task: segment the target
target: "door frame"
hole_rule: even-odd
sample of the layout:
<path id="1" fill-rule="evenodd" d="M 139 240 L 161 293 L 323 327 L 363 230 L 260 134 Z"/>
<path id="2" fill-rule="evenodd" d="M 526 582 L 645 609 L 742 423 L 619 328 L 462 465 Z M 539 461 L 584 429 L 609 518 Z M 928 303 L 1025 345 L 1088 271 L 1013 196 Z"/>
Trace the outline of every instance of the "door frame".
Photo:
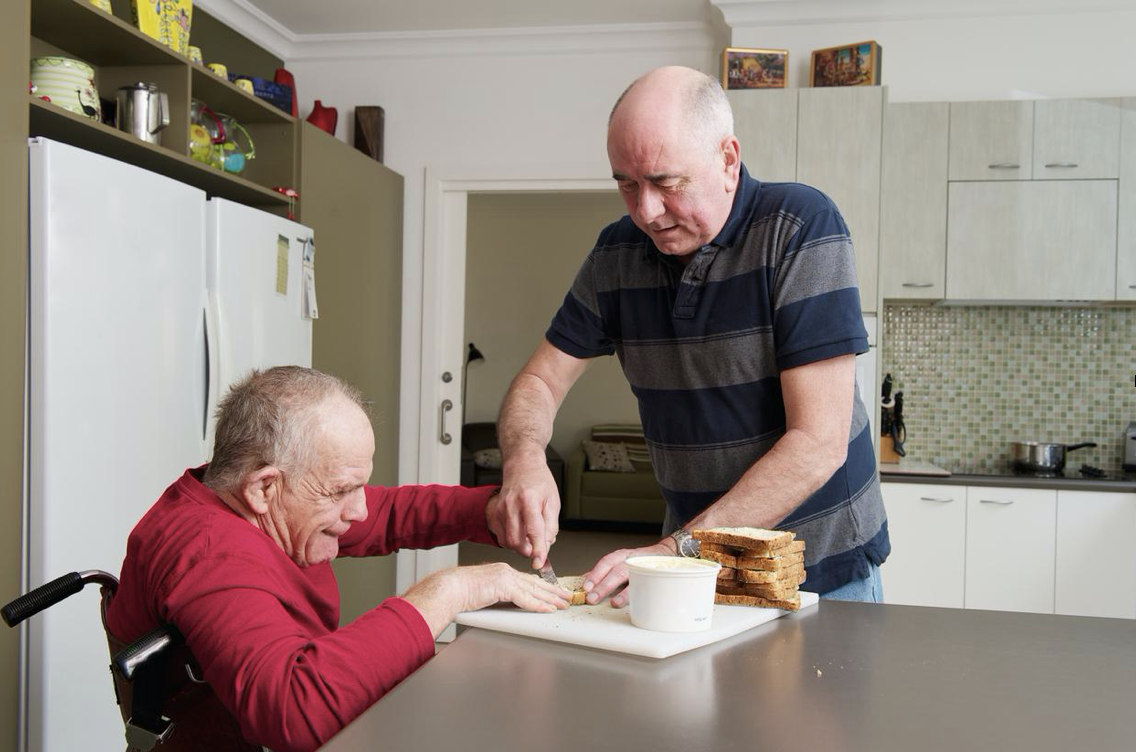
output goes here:
<path id="1" fill-rule="evenodd" d="M 455 437 L 452 443 L 444 446 L 439 439 L 442 400 L 449 399 L 454 407 L 448 415 L 461 415 L 461 384 L 464 326 L 467 199 L 470 193 L 563 192 L 590 192 L 614 190 L 607 161 L 584 164 L 545 163 L 541 164 L 476 166 L 428 166 L 425 171 L 419 394 L 417 444 L 417 482 L 457 484 L 460 470 L 460 425 L 447 423 L 447 431 Z M 396 562 L 396 587 L 401 593 L 431 572 L 458 565 L 457 545 L 451 545 L 424 551 L 399 551 Z M 455 378 L 443 383 L 441 374 L 447 371 Z"/>

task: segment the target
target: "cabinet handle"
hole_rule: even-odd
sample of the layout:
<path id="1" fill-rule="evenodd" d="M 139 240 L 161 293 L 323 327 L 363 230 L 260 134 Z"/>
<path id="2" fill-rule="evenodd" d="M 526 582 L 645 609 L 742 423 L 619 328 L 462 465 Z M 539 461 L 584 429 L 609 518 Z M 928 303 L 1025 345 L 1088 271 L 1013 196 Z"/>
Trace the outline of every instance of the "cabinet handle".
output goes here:
<path id="1" fill-rule="evenodd" d="M 947 503 L 953 502 L 955 500 L 952 498 L 926 497 L 920 497 L 920 501 Z"/>
<path id="2" fill-rule="evenodd" d="M 1013 500 L 1003 500 L 985 499 L 981 499 L 979 503 L 987 504 L 1006 505 L 1010 505 L 1014 503 Z"/>
<path id="3" fill-rule="evenodd" d="M 1046 168 L 1075 168 L 1079 166 L 1077 163 L 1065 162 L 1057 162 L 1053 163 L 1044 164 Z"/>
<path id="4" fill-rule="evenodd" d="M 1129 290 L 1130 289 L 1136 289 L 1136 284 L 1132 284 L 1128 285 Z"/>
<path id="5" fill-rule="evenodd" d="M 906 282 L 901 285 L 906 288 L 918 288 L 920 289 L 933 287 L 934 283 L 929 282 L 921 283 Z"/>
<path id="6" fill-rule="evenodd" d="M 991 169 L 1020 169 L 1020 164 L 1014 163 L 994 163 L 987 166 Z"/>

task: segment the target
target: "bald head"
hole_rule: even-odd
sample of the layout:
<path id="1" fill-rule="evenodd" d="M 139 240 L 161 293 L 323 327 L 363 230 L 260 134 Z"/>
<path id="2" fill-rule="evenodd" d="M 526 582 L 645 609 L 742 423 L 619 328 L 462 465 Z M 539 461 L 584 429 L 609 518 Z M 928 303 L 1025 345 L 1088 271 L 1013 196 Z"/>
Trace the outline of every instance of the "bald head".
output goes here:
<path id="1" fill-rule="evenodd" d="M 668 129 L 688 136 L 696 143 L 713 152 L 718 150 L 723 140 L 733 135 L 733 116 L 728 100 L 717 79 L 690 68 L 678 66 L 668 66 L 653 70 L 633 82 L 619 97 L 609 117 L 609 140 L 613 133 L 646 128 L 658 130 L 663 122 Z"/>

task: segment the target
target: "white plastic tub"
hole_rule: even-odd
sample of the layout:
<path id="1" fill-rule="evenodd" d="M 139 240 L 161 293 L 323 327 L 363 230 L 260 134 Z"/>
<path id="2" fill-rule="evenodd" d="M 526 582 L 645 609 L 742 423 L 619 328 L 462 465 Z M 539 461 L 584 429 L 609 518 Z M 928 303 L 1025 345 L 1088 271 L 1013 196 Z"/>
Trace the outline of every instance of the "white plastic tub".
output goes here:
<path id="1" fill-rule="evenodd" d="M 717 562 L 673 556 L 637 556 L 626 559 L 629 575 L 630 618 L 633 625 L 644 629 L 666 632 L 695 632 L 709 630 L 712 622 L 717 574 L 721 567 Z"/>

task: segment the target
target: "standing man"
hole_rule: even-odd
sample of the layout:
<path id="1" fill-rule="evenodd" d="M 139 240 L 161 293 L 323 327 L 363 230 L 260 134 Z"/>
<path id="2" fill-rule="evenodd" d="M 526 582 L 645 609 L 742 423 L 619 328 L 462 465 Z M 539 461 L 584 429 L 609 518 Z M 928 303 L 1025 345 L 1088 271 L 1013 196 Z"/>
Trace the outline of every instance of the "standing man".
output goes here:
<path id="1" fill-rule="evenodd" d="M 646 548 L 617 550 L 601 558 L 586 576 L 589 602 L 601 601 L 627 581 L 625 558 L 638 553 L 697 555 L 691 528 L 746 526 L 791 529 L 807 542 L 805 562 L 810 589 L 832 598 L 882 602 L 878 567 L 891 552 L 866 410 L 854 387 L 854 355 L 867 351 L 850 234 L 835 204 L 820 191 L 796 183 L 759 183 L 743 167 L 728 100 L 715 79 L 689 68 L 667 67 L 650 72 L 633 83 L 618 100 L 609 119 L 607 155 L 629 214 L 603 230 L 533 357 L 514 380 L 500 410 L 499 436 L 504 458 L 503 502 L 496 510 L 506 545 L 530 556 L 539 568 L 558 532 L 559 496 L 544 459 L 556 413 L 566 394 L 595 356 L 616 354 L 638 402 L 646 440 L 668 506 L 662 541 Z M 626 591 L 611 598 L 614 606 L 626 604 Z"/>

